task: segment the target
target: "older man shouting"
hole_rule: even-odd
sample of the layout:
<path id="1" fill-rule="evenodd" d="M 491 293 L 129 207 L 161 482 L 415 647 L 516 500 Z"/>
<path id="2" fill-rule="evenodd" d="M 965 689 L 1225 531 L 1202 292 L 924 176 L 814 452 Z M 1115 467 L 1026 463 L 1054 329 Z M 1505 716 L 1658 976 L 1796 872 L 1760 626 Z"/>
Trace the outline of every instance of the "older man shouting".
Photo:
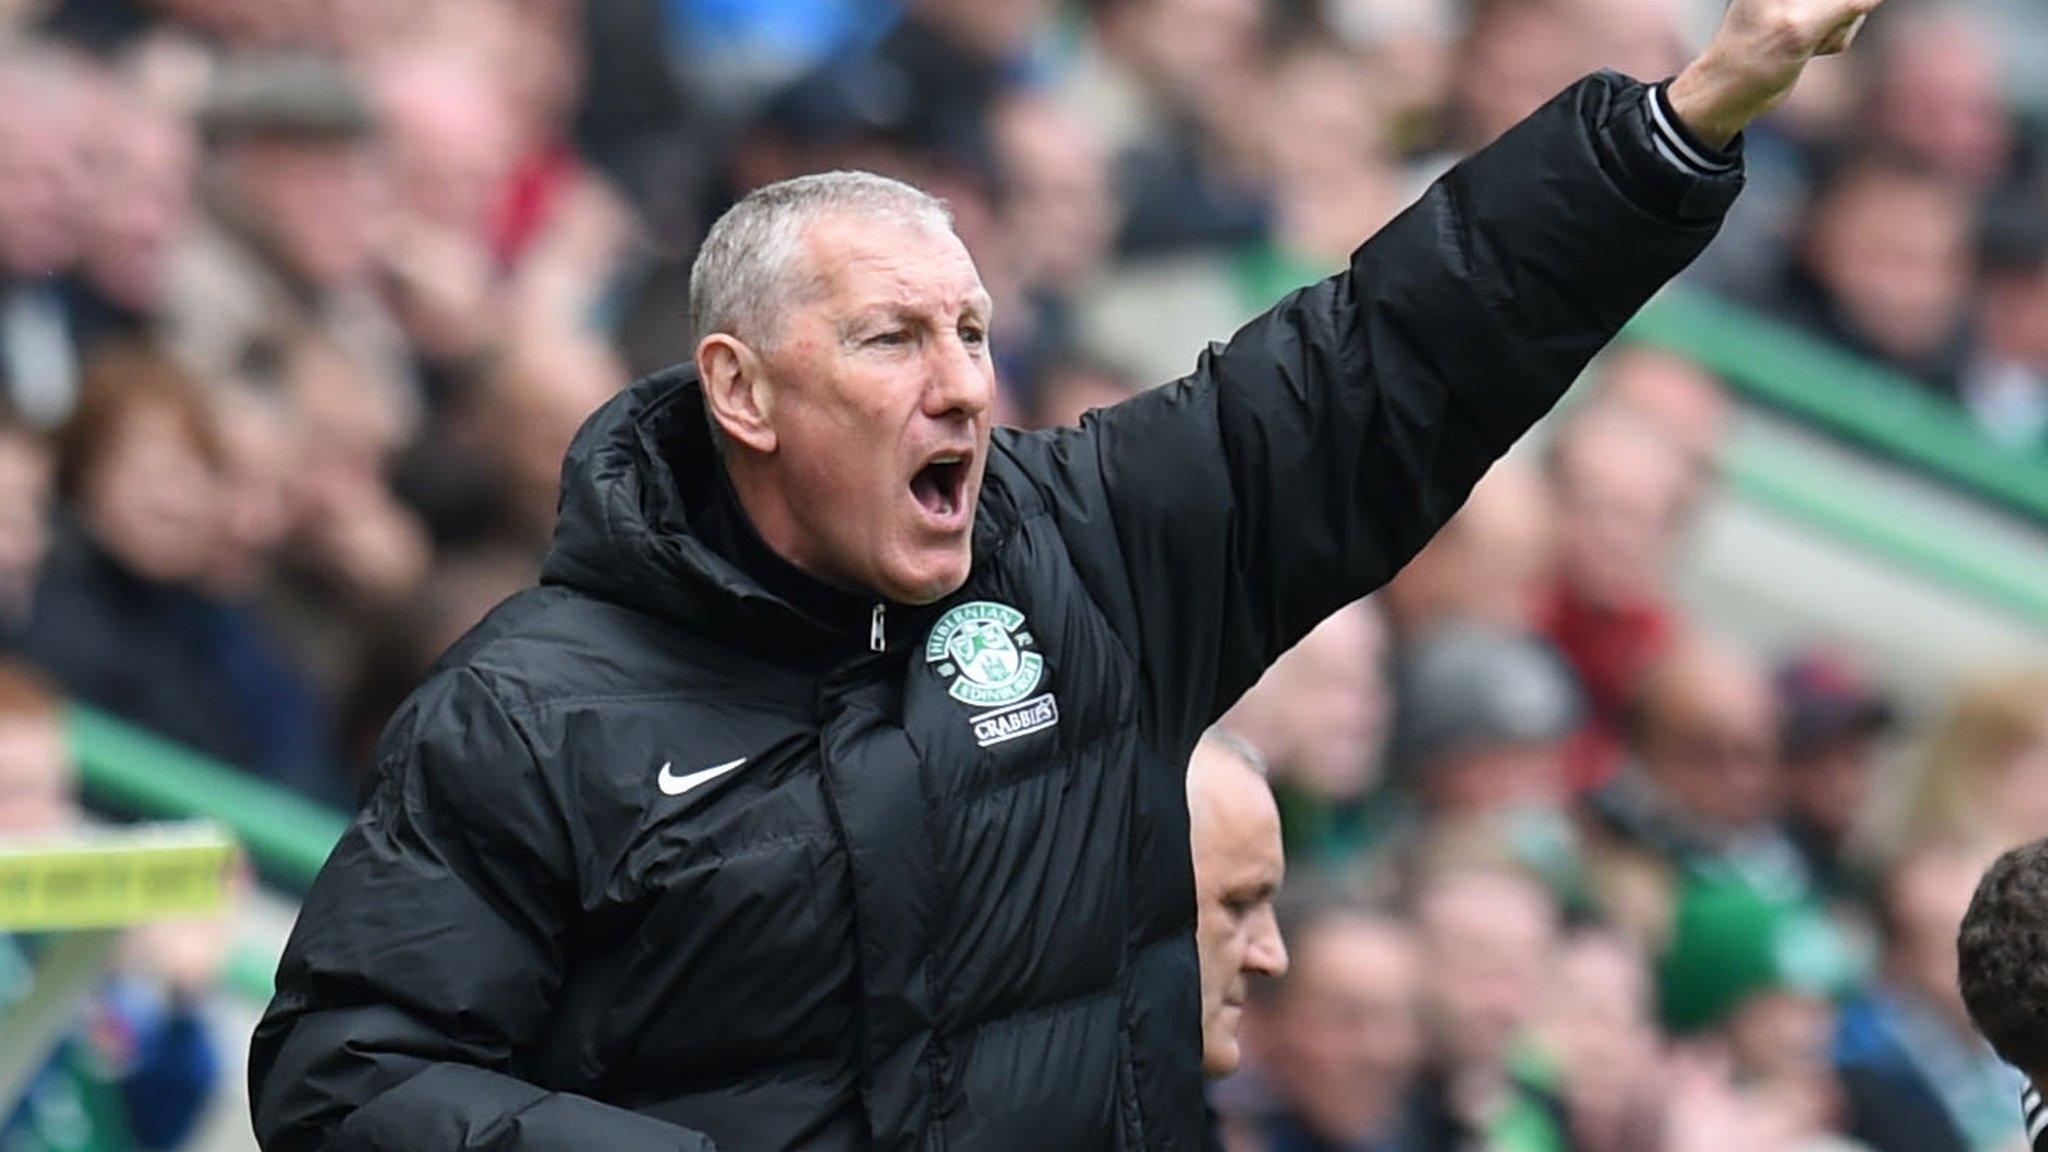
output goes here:
<path id="1" fill-rule="evenodd" d="M 1734 0 L 1711 47 L 1668 86 L 1588 77 L 1450 173 L 1328 280 L 1291 295 L 1171 384 L 1056 433 L 993 431 L 992 303 L 940 203 L 905 185 L 858 173 L 806 177 L 752 192 L 711 229 L 695 268 L 695 363 L 644 380 L 592 418 L 567 458 L 559 529 L 539 587 L 512 598 L 450 652 L 394 719 L 381 744 L 378 785 L 308 896 L 250 1058 L 255 1127 L 271 1152 L 521 1150 L 1092 1152 L 1195 1149 L 1202 1134 L 1202 1025 L 1183 765 L 1203 729 L 1317 620 L 1389 579 L 1642 303 L 1705 246 L 1741 183 L 1733 138 L 1879 0 Z"/>

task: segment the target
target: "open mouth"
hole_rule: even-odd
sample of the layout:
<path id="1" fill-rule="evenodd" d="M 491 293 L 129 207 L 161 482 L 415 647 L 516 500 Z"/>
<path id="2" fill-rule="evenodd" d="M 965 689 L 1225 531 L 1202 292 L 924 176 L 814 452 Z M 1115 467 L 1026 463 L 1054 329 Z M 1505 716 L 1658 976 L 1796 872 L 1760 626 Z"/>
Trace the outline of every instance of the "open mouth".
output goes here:
<path id="1" fill-rule="evenodd" d="M 969 467 L 968 457 L 963 453 L 944 453 L 934 457 L 912 477 L 910 487 L 912 494 L 922 508 L 936 519 L 951 521 L 965 508 Z"/>

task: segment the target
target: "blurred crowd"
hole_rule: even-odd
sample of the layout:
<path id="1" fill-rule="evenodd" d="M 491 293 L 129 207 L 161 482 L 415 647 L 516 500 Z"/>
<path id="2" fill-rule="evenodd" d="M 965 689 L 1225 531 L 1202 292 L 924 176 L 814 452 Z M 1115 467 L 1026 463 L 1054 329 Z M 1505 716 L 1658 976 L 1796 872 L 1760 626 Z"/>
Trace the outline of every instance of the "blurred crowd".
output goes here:
<path id="1" fill-rule="evenodd" d="M 1286 950 L 1245 966 L 1244 1067 L 1215 1088 L 1232 1150 L 1659 1152 L 1736 1148 L 1773 1152 L 2016 1152 L 2025 1147 L 2014 1102 L 2022 1081 L 1975 1036 L 1956 988 L 1956 932 L 1979 876 L 1998 852 L 2048 830 L 2048 671 L 1988 672 L 1959 686 L 1947 713 L 1917 725 L 1882 685 L 1847 657 L 1824 649 L 1795 653 L 1773 668 L 1672 606 L 1664 576 L 1696 482 L 1677 441 L 1629 403 L 1632 390 L 1674 365 L 1636 352 L 1616 359 L 1594 401 L 1570 414 L 1538 460 L 1499 465 L 1445 534 L 1382 593 L 1334 616 L 1271 670 L 1224 722 L 1271 787 L 1286 875 L 1275 926 Z M 1197 886 L 1209 854 L 1196 800 Z"/>
<path id="2" fill-rule="evenodd" d="M 534 574 L 551 533 L 559 460 L 582 418 L 635 375 L 688 357 L 686 270 L 704 226 L 744 190 L 805 171 L 856 166 L 904 177 L 945 197 L 993 295 L 1005 423 L 1055 426 L 1183 372 L 1198 349 L 1302 282 L 1327 274 L 1434 177 L 1593 67 L 1657 79 L 1678 70 L 1721 9 L 1713 0 L 0 0 L 0 674 L 125 718 L 323 804 L 353 807 L 382 721 L 443 647 Z M 2048 678 L 1998 671 L 1957 687 L 1947 718 L 1909 716 L 1871 671 L 1818 647 L 1769 666 L 1678 607 L 1672 577 L 1695 514 L 1715 489 L 1732 403 L 1711 373 L 1652 347 L 1618 348 L 1539 444 L 1499 465 L 1447 531 L 1385 591 L 1335 616 L 1272 672 L 1227 721 L 1271 773 L 1289 860 L 1285 974 L 1252 985 L 1244 1069 L 1215 1092 L 1233 1148 L 1268 1152 L 1994 1150 L 2016 1147 L 2015 1079 L 1973 1039 L 1951 986 L 1953 928 L 1986 853 L 2048 832 Z M 1968 415 L 1994 452 L 2048 453 L 2048 176 L 2013 76 L 2031 5 L 1893 2 L 1850 56 L 1818 65 L 1793 101 L 1747 137 L 1751 189 L 1690 281 L 1889 367 Z"/>

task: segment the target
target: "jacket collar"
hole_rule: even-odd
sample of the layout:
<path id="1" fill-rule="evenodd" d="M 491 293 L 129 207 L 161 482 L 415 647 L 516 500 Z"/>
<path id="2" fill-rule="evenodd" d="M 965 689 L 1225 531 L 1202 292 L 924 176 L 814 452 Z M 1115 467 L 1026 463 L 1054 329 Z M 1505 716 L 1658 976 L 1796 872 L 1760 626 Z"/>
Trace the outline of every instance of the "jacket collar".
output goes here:
<path id="1" fill-rule="evenodd" d="M 654 615 L 749 649 L 774 646 L 838 653 L 871 652 L 878 620 L 883 648 L 894 651 L 909 646 L 932 612 L 830 587 L 795 568 L 762 543 L 732 494 L 710 437 L 694 366 L 678 365 L 637 382 L 592 415 L 575 439 L 565 460 L 555 536 L 542 568 L 542 584 L 559 584 Z"/>

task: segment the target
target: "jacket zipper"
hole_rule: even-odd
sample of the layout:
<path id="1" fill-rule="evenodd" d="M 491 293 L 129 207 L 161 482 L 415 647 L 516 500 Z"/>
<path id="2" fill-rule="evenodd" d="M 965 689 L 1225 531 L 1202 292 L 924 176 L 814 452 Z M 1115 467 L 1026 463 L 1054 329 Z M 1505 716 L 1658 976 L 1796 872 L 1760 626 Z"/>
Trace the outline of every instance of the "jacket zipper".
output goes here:
<path id="1" fill-rule="evenodd" d="M 885 614 L 886 604 L 877 602 L 873 609 L 869 642 L 871 651 L 879 653 L 886 651 L 885 624 Z"/>

